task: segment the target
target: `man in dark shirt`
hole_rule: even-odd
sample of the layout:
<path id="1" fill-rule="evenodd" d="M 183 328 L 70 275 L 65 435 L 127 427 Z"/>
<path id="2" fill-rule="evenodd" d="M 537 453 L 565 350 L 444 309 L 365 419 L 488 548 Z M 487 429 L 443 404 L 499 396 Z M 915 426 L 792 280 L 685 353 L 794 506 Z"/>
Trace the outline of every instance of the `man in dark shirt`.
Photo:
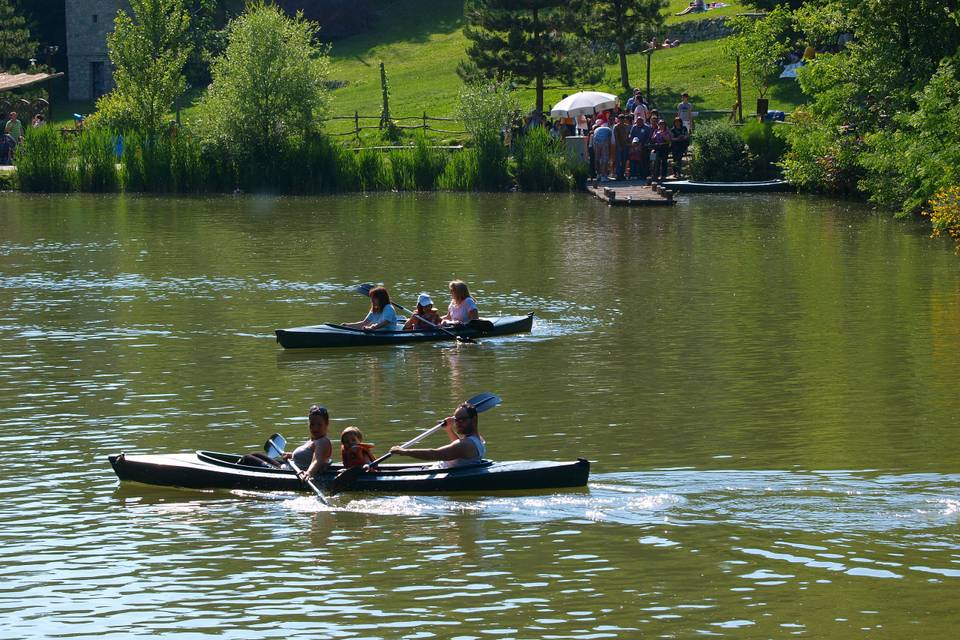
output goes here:
<path id="1" fill-rule="evenodd" d="M 639 166 L 639 170 L 636 176 L 630 176 L 634 178 L 646 179 L 649 174 L 650 167 L 649 164 L 650 152 L 649 139 L 652 134 L 652 128 L 641 118 L 637 118 L 635 123 L 630 130 L 629 134 L 630 140 L 637 138 L 642 151 Z"/>
<path id="2" fill-rule="evenodd" d="M 631 115 L 622 115 L 617 120 L 613 130 L 616 153 L 616 180 L 625 180 L 626 165 L 629 157 L 630 143 L 631 138 L 629 137 Z"/>

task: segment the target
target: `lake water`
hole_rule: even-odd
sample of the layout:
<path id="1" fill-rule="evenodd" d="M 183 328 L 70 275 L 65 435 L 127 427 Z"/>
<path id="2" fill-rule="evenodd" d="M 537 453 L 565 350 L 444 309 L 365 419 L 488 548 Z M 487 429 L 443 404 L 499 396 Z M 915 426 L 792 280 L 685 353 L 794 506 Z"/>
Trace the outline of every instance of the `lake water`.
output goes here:
<path id="1" fill-rule="evenodd" d="M 788 195 L 681 197 L 675 208 L 610 208 L 583 195 L 392 195 L 312 199 L 264 198 L 34 197 L 4 193 L 0 199 L 0 439 L 7 456 L 0 470 L 0 636 L 7 638 L 614 638 L 719 636 L 733 638 L 948 638 L 960 624 L 960 259 L 916 223 L 895 221 L 857 204 Z M 294 442 L 306 437 L 305 411 L 315 401 L 330 407 L 333 433 L 355 423 L 381 454 L 429 427 L 461 400 L 485 390 L 498 393 L 504 404 L 479 418 L 491 459 L 591 459 L 591 479 L 586 490 L 483 496 L 337 496 L 328 509 L 308 495 L 177 490 L 118 483 L 106 460 L 110 452 L 253 451 L 275 430 Z M 466 279 L 486 315 L 537 312 L 533 334 L 482 340 L 478 345 L 435 343 L 402 348 L 285 352 L 273 341 L 275 328 L 362 319 L 368 302 L 350 290 L 360 282 L 385 282 L 396 300 L 410 308 L 424 289 L 445 307 L 446 282 Z"/>

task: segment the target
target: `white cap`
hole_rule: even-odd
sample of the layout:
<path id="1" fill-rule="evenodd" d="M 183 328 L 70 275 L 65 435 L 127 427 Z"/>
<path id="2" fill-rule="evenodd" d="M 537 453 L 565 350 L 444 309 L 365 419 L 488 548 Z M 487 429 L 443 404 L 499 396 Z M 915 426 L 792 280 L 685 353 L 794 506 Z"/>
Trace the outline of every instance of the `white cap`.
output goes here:
<path id="1" fill-rule="evenodd" d="M 420 306 L 427 308 L 432 306 L 433 302 L 430 296 L 426 293 L 421 293 L 418 298 L 417 303 Z"/>

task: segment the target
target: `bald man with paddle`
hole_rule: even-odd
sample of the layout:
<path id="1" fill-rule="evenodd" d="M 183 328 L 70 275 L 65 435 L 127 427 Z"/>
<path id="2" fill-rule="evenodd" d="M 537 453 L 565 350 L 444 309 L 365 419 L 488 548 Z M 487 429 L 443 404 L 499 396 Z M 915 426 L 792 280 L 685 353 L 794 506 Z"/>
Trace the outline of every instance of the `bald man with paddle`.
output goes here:
<path id="1" fill-rule="evenodd" d="M 399 446 L 392 447 L 390 453 L 398 455 L 403 455 L 422 460 L 442 461 L 445 467 L 479 463 L 485 455 L 485 442 L 478 432 L 478 412 L 474 405 L 467 403 L 463 403 L 456 410 L 453 416 L 447 417 L 444 421 L 443 426 L 452 442 L 442 447 L 431 449 L 416 449 Z"/>

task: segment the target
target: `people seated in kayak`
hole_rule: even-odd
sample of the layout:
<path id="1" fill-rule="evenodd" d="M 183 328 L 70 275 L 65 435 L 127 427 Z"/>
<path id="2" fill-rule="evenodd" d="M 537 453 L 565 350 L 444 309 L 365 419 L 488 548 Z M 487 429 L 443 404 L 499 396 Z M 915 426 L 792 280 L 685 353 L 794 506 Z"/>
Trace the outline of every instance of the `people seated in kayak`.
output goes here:
<path id="1" fill-rule="evenodd" d="M 452 299 L 448 307 L 448 313 L 442 317 L 443 324 L 465 324 L 473 320 L 479 319 L 479 312 L 477 304 L 470 294 L 467 284 L 460 280 L 454 280 L 449 283 L 449 290 Z"/>
<path id="2" fill-rule="evenodd" d="M 370 310 L 367 315 L 362 321 L 351 323 L 346 323 L 342 326 L 350 328 L 378 331 L 394 331 L 398 329 L 397 315 L 391 303 L 387 289 L 379 285 L 368 292 L 371 302 Z"/>
<path id="3" fill-rule="evenodd" d="M 360 466 L 373 462 L 374 458 L 372 453 L 373 445 L 363 442 L 363 435 L 360 429 L 355 426 L 350 426 L 343 430 L 341 434 L 341 457 L 343 468 L 348 468 Z"/>
<path id="4" fill-rule="evenodd" d="M 432 329 L 441 324 L 441 318 L 438 310 L 434 308 L 432 299 L 427 293 L 421 293 L 417 299 L 416 313 L 411 316 L 403 326 L 404 330 L 422 331 Z"/>
<path id="5" fill-rule="evenodd" d="M 318 405 L 311 405 L 308 416 L 310 439 L 292 452 L 283 454 L 283 460 L 292 460 L 301 471 L 300 476 L 302 480 L 313 477 L 327 469 L 332 462 L 332 445 L 327 435 L 329 424 L 329 414 L 325 407 Z"/>
<path id="6" fill-rule="evenodd" d="M 478 413 L 475 407 L 468 403 L 463 403 L 458 407 L 453 416 L 447 417 L 444 422 L 444 427 L 451 442 L 443 447 L 432 449 L 407 449 L 395 445 L 390 452 L 396 455 L 403 455 L 422 460 L 441 461 L 442 465 L 447 468 L 466 464 L 480 463 L 486 453 L 484 439 L 480 436 L 478 428 Z"/>

